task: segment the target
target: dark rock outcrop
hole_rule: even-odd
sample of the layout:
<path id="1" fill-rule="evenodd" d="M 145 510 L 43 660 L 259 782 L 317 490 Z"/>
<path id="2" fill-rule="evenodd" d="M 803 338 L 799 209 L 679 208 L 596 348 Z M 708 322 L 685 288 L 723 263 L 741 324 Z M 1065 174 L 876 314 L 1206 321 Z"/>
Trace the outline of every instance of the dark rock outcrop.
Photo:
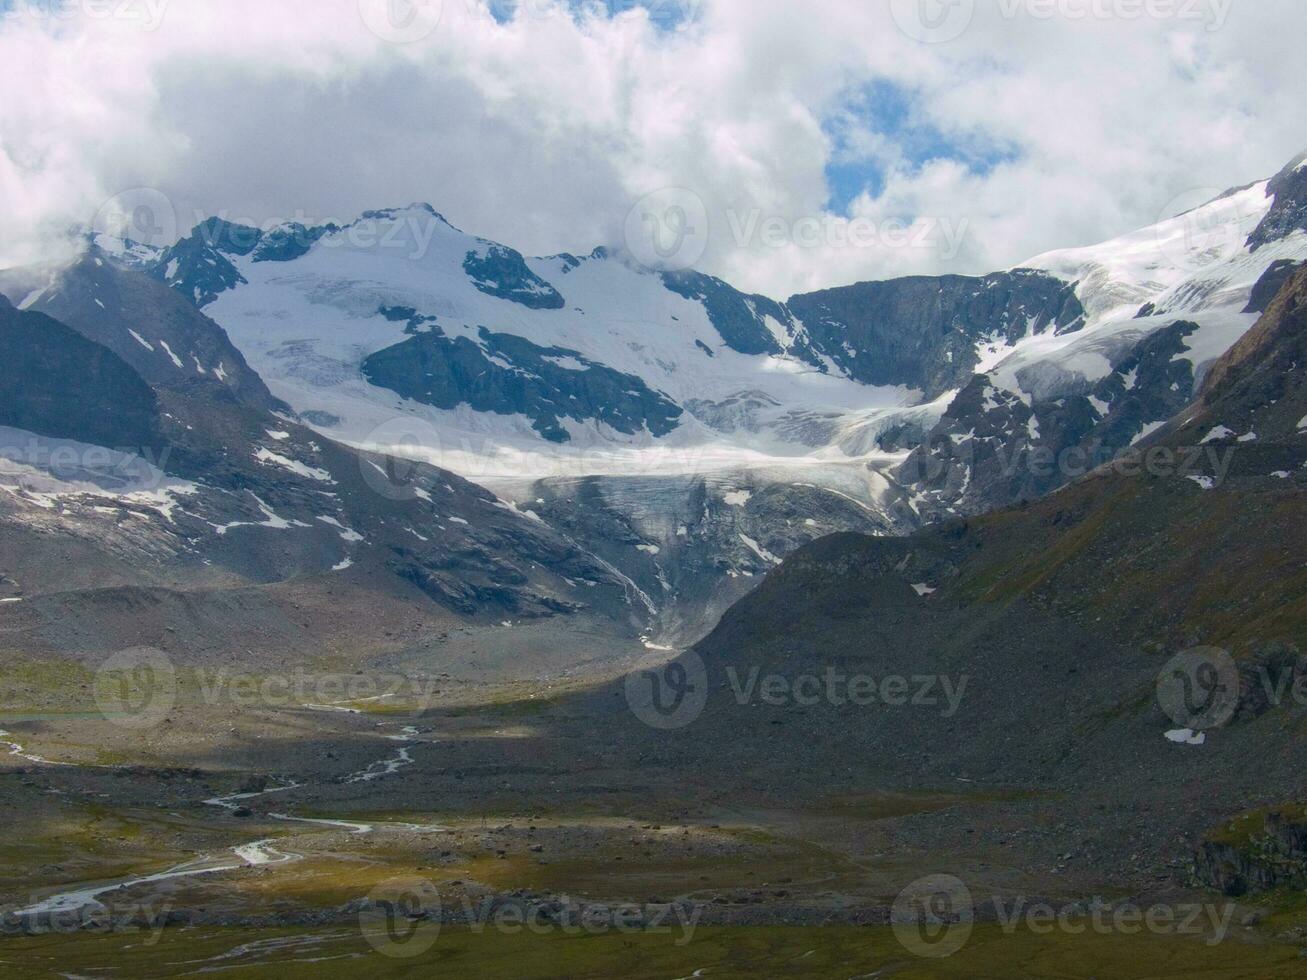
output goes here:
<path id="1" fill-rule="evenodd" d="M 68 327 L 40 313 L 20 312 L 7 302 L 0 306 L 0 424 L 50 437 L 70 439 L 93 445 L 157 454 L 163 441 L 158 429 L 158 405 L 154 392 L 129 365 L 103 346 L 88 340 Z"/>
<path id="2" fill-rule="evenodd" d="M 1254 251 L 1270 243 L 1284 238 L 1296 231 L 1307 231 L 1307 152 L 1295 159 L 1270 182 L 1268 193 L 1274 197 L 1274 205 L 1249 238 L 1248 245 Z"/>
<path id="3" fill-rule="evenodd" d="M 977 342 L 988 339 L 1005 343 L 1052 328 L 1063 334 L 1082 328 L 1084 313 L 1072 285 L 1040 271 L 1018 270 L 977 278 L 957 276 L 904 278 L 885 282 L 870 282 L 793 297 L 785 305 L 802 322 L 814 348 L 830 358 L 856 380 L 873 385 L 902 385 L 922 389 L 929 399 L 968 383 L 978 365 Z"/>
<path id="4" fill-rule="evenodd" d="M 590 361 L 577 352 L 559 348 L 541 348 L 515 335 L 480 330 L 480 344 L 466 337 L 448 338 L 440 328 L 427 325 L 428 329 L 397 345 L 373 354 L 363 362 L 362 372 L 370 382 L 421 403 L 449 410 L 465 403 L 476 410 L 506 415 L 521 414 L 533 419 L 533 427 L 551 442 L 566 443 L 572 438 L 561 423 L 563 419 L 601 422 L 629 435 L 645 429 L 659 437 L 674 430 L 682 410 L 663 395 L 648 388 L 643 380 Z"/>

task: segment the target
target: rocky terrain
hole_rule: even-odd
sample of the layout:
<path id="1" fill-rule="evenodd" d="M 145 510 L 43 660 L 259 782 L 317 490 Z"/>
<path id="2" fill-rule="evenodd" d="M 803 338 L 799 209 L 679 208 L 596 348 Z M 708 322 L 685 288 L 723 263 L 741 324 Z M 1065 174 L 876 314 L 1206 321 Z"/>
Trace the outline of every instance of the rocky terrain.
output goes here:
<path id="1" fill-rule="evenodd" d="M 1049 902 L 1079 921 L 1108 908 L 1195 903 L 1226 915 L 1191 942 L 1153 935 L 1104 950 L 1076 945 L 1093 976 L 1185 960 L 1190 969 L 1257 958 L 1258 976 L 1294 976 L 1307 941 L 1302 885 L 1303 554 L 1307 552 L 1307 289 L 1299 164 L 1271 181 L 1234 191 L 1195 212 L 1236 238 L 1176 255 L 1169 234 L 1188 242 L 1185 215 L 1119 243 L 1055 254 L 995 276 L 863 284 L 778 303 L 697 273 L 651 273 L 606 252 L 535 260 L 455 230 L 428 208 L 368 213 L 359 222 L 433 234 L 433 252 L 400 260 L 337 238 L 359 227 L 252 229 L 213 220 L 162 253 L 101 239 L 65 271 L 5 273 L 0 301 L 0 784 L 16 832 L 0 852 L 0 923 L 27 962 L 52 962 L 51 926 L 66 970 L 92 977 L 143 926 L 172 958 L 176 934 L 194 939 L 193 967 L 352 969 L 396 881 L 417 880 L 428 901 L 411 919 L 449 929 L 439 952 L 466 972 L 495 976 L 495 952 L 469 943 L 483 914 L 550 921 L 631 914 L 633 936 L 604 934 L 580 976 L 616 970 L 659 921 L 706 931 L 685 949 L 666 942 L 656 975 L 686 976 L 778 951 L 816 976 L 846 975 L 851 942 L 873 972 L 935 976 L 895 937 L 905 888 L 942 873 L 970 889 L 978 938 L 951 974 L 985 960 L 1008 899 Z M 1217 721 L 1177 718 L 1167 687 L 1233 698 Z M 1021 958 L 1071 955 L 1021 933 Z M 991 972 L 1007 976 L 1015 954 L 1006 942 Z M 140 959 L 143 976 L 179 965 Z"/>

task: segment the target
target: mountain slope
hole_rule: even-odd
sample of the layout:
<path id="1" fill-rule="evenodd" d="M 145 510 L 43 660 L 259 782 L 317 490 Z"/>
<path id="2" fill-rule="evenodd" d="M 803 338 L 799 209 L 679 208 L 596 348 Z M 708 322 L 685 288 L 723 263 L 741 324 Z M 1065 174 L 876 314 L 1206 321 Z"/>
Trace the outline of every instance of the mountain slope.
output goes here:
<path id="1" fill-rule="evenodd" d="M 749 769 L 758 782 L 833 773 L 832 760 L 849 760 L 848 779 L 884 786 L 947 787 L 961 781 L 1049 793 L 1039 808 L 1047 831 L 1021 845 L 1063 865 L 1140 880 L 1163 874 L 1181 884 L 1204 832 L 1237 812 L 1283 802 L 1306 790 L 1307 747 L 1296 734 L 1307 709 L 1292 700 L 1270 700 L 1262 676 L 1297 678 L 1305 668 L 1298 644 L 1307 619 L 1307 333 L 1307 272 L 1298 272 L 1247 338 L 1212 368 L 1198 405 L 1170 423 L 1129 466 L 1104 469 L 1041 501 L 964 522 L 947 523 L 899 540 L 837 535 L 801 549 L 731 611 L 696 651 L 707 665 L 708 702 L 701 718 L 650 750 L 668 765 L 689 765 L 702 752 L 723 772 Z M 1180 745 L 1166 734 L 1177 724 L 1159 706 L 1158 685 L 1171 656 L 1199 645 L 1222 646 L 1243 666 L 1233 723 Z M 742 676 L 826 677 L 934 678 L 936 700 L 856 703 L 828 698 L 769 706 L 737 701 Z M 953 714 L 940 710 L 943 678 L 958 684 L 969 680 Z M 1002 828 L 989 827 L 973 843 L 995 845 Z"/>
<path id="2" fill-rule="evenodd" d="M 1075 284 L 1075 294 L 1087 314 L 1084 328 L 1074 333 L 1035 332 L 995 356 L 965 388 L 928 437 L 895 476 L 920 491 L 913 504 L 926 520 L 980 513 L 1050 492 L 1142 441 L 1190 402 L 1213 364 L 1245 334 L 1286 279 L 1307 257 L 1307 236 L 1293 217 L 1297 174 L 1292 165 L 1280 177 L 1231 191 L 1196 209 L 1121 238 L 1089 248 L 1050 253 L 1027 262 Z"/>
<path id="3" fill-rule="evenodd" d="M 188 384 L 195 381 L 208 381 L 223 385 L 245 403 L 269 409 L 285 409 L 269 393 L 261 378 L 251 369 L 221 327 L 197 311 L 193 305 L 147 276 L 120 266 L 111 254 L 94 244 L 75 264 L 57 271 L 23 270 L 0 273 L 0 291 L 25 310 L 44 313 L 74 328 L 86 338 L 111 350 L 151 384 Z"/>
<path id="4" fill-rule="evenodd" d="M 420 595 L 464 616 L 533 618 L 590 611 L 632 634 L 641 622 L 627 623 L 628 610 L 640 610 L 630 584 L 530 515 L 521 514 L 482 488 L 434 467 L 361 452 L 325 439 L 298 424 L 241 400 L 240 392 L 211 378 L 150 386 L 118 356 L 41 313 L 19 311 L 6 302 L 0 308 L 0 344 L 12 353 L 0 370 L 6 400 L 1 429 L 5 465 L 0 473 L 0 549 L 6 574 L 22 584 L 24 601 L 83 588 L 102 572 L 125 585 L 194 590 L 347 575 L 363 601 L 369 588 Z M 60 551 L 80 556 L 75 576 L 50 557 Z"/>
<path id="5" fill-rule="evenodd" d="M 692 641 L 762 573 L 799 546 L 836 530 L 890 534 L 1043 496 L 1146 438 L 1191 402 L 1211 365 L 1238 340 L 1307 254 L 1300 212 L 1302 167 L 1291 164 L 1279 177 L 1229 192 L 1187 213 L 1100 245 L 1051 253 L 1007 272 L 858 284 L 777 302 L 694 271 L 660 274 L 611 251 L 533 258 L 453 228 L 430 206 L 367 212 L 346 226 L 252 228 L 210 218 L 169 249 L 153 253 L 99 236 L 86 258 L 57 278 L 9 272 L 0 283 L 16 301 L 56 316 L 112 350 L 162 390 L 234 394 L 241 403 L 287 415 L 329 440 L 459 473 L 559 531 L 622 576 L 657 644 Z"/>
<path id="6" fill-rule="evenodd" d="M 42 436 L 71 439 L 107 446 L 157 450 L 161 440 L 157 427 L 157 401 L 153 391 L 132 368 L 111 352 L 52 319 L 38 314 L 22 314 L 0 295 L 0 425 L 29 431 Z"/>

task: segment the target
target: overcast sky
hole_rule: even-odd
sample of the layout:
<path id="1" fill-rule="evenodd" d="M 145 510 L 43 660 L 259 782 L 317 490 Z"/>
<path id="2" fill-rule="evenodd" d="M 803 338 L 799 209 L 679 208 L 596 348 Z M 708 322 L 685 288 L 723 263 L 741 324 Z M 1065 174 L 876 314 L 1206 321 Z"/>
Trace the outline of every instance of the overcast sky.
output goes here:
<path id="1" fill-rule="evenodd" d="M 461 228 L 536 255 L 622 245 L 633 209 L 650 193 L 664 210 L 670 201 L 705 240 L 697 265 L 742 287 L 782 298 L 796 291 L 909 273 L 978 272 L 1007 267 L 1048 249 L 1090 243 L 1151 223 L 1176 202 L 1270 175 L 1307 145 L 1302 44 L 1307 34 L 1307 2 L 1291 0 L 725 0 L 579 3 L 562 0 L 429 0 L 124 0 L 0 0 L 0 265 L 26 262 L 49 250 L 57 231 L 91 221 L 109 198 L 145 186 L 167 198 L 183 231 L 209 212 L 263 226 L 285 219 L 346 221 L 364 210 L 426 200 Z"/>

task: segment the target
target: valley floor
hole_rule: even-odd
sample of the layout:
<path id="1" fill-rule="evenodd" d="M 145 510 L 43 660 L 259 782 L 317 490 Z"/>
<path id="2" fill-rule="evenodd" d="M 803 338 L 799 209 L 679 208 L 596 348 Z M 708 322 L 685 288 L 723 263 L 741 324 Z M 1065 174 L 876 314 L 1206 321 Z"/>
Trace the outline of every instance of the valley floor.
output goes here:
<path id="1" fill-rule="evenodd" d="M 0 973 L 7 977 L 336 976 L 687 977 L 1300 977 L 1307 908 L 1295 900 L 1241 904 L 1142 875 L 1124 877 L 1058 858 L 1070 804 L 1047 787 L 878 785 L 868 769 L 852 760 L 836 793 L 824 779 L 781 787 L 721 775 L 709 760 L 700 772 L 669 768 L 610 714 L 594 708 L 612 695 L 601 676 L 532 691 L 519 680 L 473 685 L 446 677 L 433 707 L 429 689 L 377 674 L 383 695 L 325 704 L 249 702 L 182 676 L 176 703 L 156 728 L 133 729 L 97 710 L 97 681 L 68 662 L 29 663 L 8 673 L 0 720 L 0 793 L 8 823 L 0 847 Z M 943 872 L 965 879 L 973 892 L 975 921 L 904 919 L 899 896 L 910 883 Z M 1114 927 L 1107 909 L 1196 909 L 1192 923 L 1146 928 Z M 1049 928 L 1030 908 L 1062 911 L 1065 924 Z M 951 956 L 935 957 L 961 930 L 965 940 Z M 261 691 L 266 677 L 243 682 Z"/>

